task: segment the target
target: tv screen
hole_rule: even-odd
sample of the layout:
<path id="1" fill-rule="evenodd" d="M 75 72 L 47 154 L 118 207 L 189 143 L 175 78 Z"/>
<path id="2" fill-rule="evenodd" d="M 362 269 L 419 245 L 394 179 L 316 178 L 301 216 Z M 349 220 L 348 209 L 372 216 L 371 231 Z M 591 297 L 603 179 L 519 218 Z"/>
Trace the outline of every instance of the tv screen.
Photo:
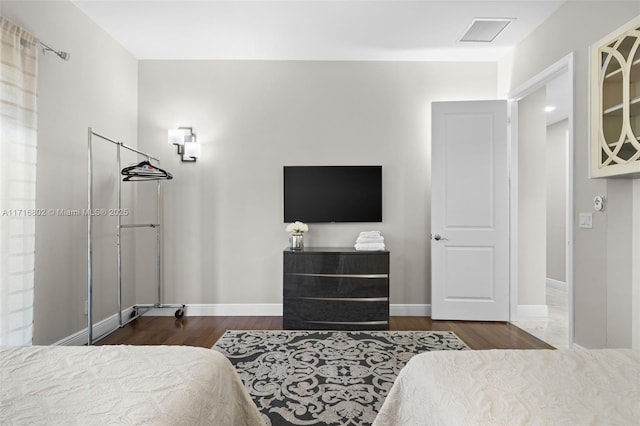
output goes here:
<path id="1" fill-rule="evenodd" d="M 382 166 L 284 166 L 284 222 L 300 221 L 310 223 L 355 222 L 382 222 Z"/>

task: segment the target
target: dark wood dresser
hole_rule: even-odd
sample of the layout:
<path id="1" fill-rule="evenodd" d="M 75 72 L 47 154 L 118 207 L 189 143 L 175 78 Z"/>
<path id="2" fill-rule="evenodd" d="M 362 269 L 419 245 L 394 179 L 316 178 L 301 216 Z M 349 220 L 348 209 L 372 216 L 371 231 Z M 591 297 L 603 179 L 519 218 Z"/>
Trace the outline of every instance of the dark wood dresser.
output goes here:
<path id="1" fill-rule="evenodd" d="M 286 249 L 283 254 L 284 259 L 283 296 L 283 328 L 288 329 L 327 329 L 350 330 L 387 330 L 389 326 L 389 251 L 357 251 L 353 248 L 309 247 L 301 250 Z"/>

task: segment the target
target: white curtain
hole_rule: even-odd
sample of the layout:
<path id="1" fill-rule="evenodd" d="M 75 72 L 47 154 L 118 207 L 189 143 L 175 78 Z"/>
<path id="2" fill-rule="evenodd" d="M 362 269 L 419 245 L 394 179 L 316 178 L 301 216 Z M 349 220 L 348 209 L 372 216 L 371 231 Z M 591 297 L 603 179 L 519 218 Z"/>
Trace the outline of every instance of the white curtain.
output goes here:
<path id="1" fill-rule="evenodd" d="M 37 127 L 36 93 L 38 40 L 4 17 L 0 17 L 1 32 L 0 47 L 0 345 L 27 345 L 32 344 L 35 240 L 35 218 L 37 214 L 35 207 Z"/>

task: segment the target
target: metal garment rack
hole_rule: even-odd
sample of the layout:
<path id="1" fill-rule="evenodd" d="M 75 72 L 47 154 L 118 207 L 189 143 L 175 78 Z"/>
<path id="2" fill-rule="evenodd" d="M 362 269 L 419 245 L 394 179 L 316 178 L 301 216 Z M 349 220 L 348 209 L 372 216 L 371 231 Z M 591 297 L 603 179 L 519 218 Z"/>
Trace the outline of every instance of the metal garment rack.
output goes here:
<path id="1" fill-rule="evenodd" d="M 118 279 L 117 284 L 118 312 L 118 327 L 100 336 L 100 338 L 124 326 L 150 310 L 154 308 L 177 308 L 175 315 L 178 319 L 184 315 L 185 304 L 163 304 L 161 264 L 160 205 L 161 186 L 160 179 L 157 179 L 156 202 L 156 222 L 149 224 L 122 224 L 120 212 L 122 211 L 122 181 L 120 177 L 121 167 L 121 148 L 126 149 L 146 158 L 150 163 L 152 159 L 159 163 L 159 159 L 120 142 L 95 132 L 89 126 L 88 131 L 88 208 L 87 212 L 88 224 L 88 247 L 87 292 L 88 338 L 87 343 L 90 347 L 94 342 L 93 337 L 93 271 L 92 267 L 93 257 L 93 218 L 94 214 L 93 197 L 93 140 L 94 136 L 102 140 L 115 144 L 117 148 L 117 172 L 118 178 L 117 201 L 118 205 L 116 213 L 117 223 L 117 235 L 116 233 Z M 157 302 L 153 304 L 137 304 L 133 306 L 133 312 L 130 318 L 124 323 L 122 316 L 122 264 L 121 231 L 128 228 L 154 228 L 156 232 L 157 280 Z"/>

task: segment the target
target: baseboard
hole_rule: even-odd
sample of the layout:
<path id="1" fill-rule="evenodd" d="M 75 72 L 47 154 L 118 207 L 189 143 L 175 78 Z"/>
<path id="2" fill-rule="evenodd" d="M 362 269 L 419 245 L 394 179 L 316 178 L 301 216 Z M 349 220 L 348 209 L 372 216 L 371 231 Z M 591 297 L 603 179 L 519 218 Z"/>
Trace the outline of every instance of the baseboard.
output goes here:
<path id="1" fill-rule="evenodd" d="M 517 310 L 517 315 L 518 321 L 526 317 L 548 317 L 548 305 L 518 305 Z"/>
<path id="2" fill-rule="evenodd" d="M 118 314 L 114 314 L 94 324 L 92 328 L 93 338 L 94 341 L 113 331 L 119 327 Z M 87 328 L 84 329 L 52 344 L 54 345 L 67 346 L 81 346 L 87 344 L 88 337 Z M 131 307 L 122 311 L 123 320 L 129 320 L 132 311 Z"/>
<path id="3" fill-rule="evenodd" d="M 187 304 L 185 310 L 185 316 L 282 316 L 282 304 Z M 154 308 L 145 313 L 146 316 L 174 316 L 176 309 L 160 308 Z"/>
<path id="4" fill-rule="evenodd" d="M 390 304 L 390 316 L 416 316 L 431 317 L 431 304 Z"/>
<path id="5" fill-rule="evenodd" d="M 546 278 L 546 283 L 549 287 L 566 292 L 567 290 L 567 284 L 568 283 L 557 280 L 549 278 Z"/>
<path id="6" fill-rule="evenodd" d="M 588 350 L 588 349 L 575 343 L 573 343 L 571 347 L 572 349 L 579 350 Z"/>
<path id="7" fill-rule="evenodd" d="M 187 304 L 185 310 L 185 315 L 190 316 L 282 316 L 282 304 Z M 390 304 L 390 316 L 430 316 L 431 312 L 431 305 L 427 304 Z M 176 309 L 161 309 L 155 308 L 148 311 L 145 315 L 152 316 L 173 316 Z"/>
<path id="8" fill-rule="evenodd" d="M 282 304 L 187 304 L 185 310 L 185 316 L 282 316 Z M 390 304 L 390 316 L 422 316 L 427 317 L 431 315 L 431 304 Z M 93 335 L 94 341 L 118 328 L 118 316 L 115 314 L 93 325 Z M 55 345 L 72 346 L 86 345 L 87 341 L 87 330 L 86 328 L 53 344 Z M 174 316 L 176 308 L 153 308 L 143 313 L 147 316 Z M 134 308 L 130 307 L 122 311 L 123 319 L 128 320 Z"/>

